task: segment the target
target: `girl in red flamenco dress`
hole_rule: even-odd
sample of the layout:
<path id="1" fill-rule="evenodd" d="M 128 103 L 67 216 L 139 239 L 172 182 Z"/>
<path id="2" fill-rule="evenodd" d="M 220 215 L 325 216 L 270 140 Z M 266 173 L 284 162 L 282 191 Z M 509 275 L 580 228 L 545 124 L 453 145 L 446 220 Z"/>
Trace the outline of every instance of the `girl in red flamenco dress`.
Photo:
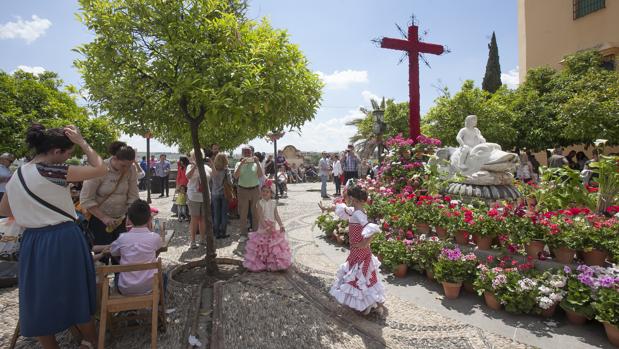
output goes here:
<path id="1" fill-rule="evenodd" d="M 324 211 L 334 211 L 338 218 L 348 220 L 349 224 L 349 233 L 350 252 L 345 263 L 340 266 L 337 272 L 335 280 L 330 290 L 330 294 L 340 303 L 352 308 L 367 315 L 375 308 L 381 315 L 385 309 L 383 305 L 385 301 L 385 290 L 377 275 L 380 264 L 379 260 L 371 253 L 370 243 L 374 234 L 380 231 L 378 225 L 369 222 L 366 214 L 362 209 L 368 198 L 366 190 L 354 185 L 345 191 L 345 197 L 349 198 L 351 206 L 348 206 L 344 203 L 339 203 L 332 207 L 325 207 L 319 202 L 320 208 Z"/>

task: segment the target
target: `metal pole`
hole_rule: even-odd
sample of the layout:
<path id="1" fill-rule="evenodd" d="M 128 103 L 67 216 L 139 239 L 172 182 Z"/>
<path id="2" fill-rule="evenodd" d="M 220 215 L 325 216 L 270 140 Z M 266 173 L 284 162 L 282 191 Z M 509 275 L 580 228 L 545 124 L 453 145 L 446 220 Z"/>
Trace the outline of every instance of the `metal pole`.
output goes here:
<path id="1" fill-rule="evenodd" d="M 277 140 L 274 136 L 274 141 L 273 139 L 274 145 L 274 149 L 273 166 L 275 171 L 274 178 L 274 182 L 276 183 L 276 187 L 275 200 L 277 201 L 279 198 L 278 192 L 277 177 L 277 170 L 278 172 L 277 163 Z"/>
<path id="2" fill-rule="evenodd" d="M 149 204 L 152 202 L 151 197 L 151 177 L 150 156 L 150 137 L 147 137 L 146 142 L 146 149 L 147 147 L 146 154 L 146 160 L 147 166 L 146 173 L 147 195 L 147 200 L 146 200 Z"/>

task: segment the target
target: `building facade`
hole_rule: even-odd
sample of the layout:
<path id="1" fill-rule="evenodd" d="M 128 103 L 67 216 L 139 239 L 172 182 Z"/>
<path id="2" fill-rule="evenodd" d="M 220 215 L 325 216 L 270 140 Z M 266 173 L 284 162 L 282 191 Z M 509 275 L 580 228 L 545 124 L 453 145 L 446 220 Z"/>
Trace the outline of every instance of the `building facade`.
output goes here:
<path id="1" fill-rule="evenodd" d="M 619 0 L 518 0 L 519 67 L 520 81 L 524 81 L 527 70 L 546 65 L 560 70 L 563 57 L 582 50 L 593 49 L 600 51 L 605 58 L 604 64 L 610 69 L 619 69 Z"/>

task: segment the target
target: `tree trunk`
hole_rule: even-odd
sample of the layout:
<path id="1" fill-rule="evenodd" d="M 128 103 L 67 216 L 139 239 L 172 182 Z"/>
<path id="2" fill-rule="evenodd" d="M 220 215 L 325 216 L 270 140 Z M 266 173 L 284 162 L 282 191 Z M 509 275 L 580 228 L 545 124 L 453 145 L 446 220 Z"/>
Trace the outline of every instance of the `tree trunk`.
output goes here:
<path id="1" fill-rule="evenodd" d="M 191 127 L 191 138 L 196 160 L 196 165 L 198 169 L 201 182 L 203 186 L 202 196 L 206 214 L 203 218 L 206 231 L 206 236 L 207 250 L 205 258 L 206 262 L 207 273 L 210 275 L 214 274 L 219 270 L 215 261 L 216 254 L 211 215 L 211 201 L 209 184 L 204 166 L 204 159 L 198 137 L 199 122 L 194 121 L 190 123 Z"/>
<path id="2" fill-rule="evenodd" d="M 205 108 L 201 107 L 197 119 L 190 116 L 187 97 L 183 96 L 179 101 L 180 107 L 190 127 L 190 132 L 198 170 L 200 178 L 200 181 L 203 185 L 202 197 L 206 214 L 203 218 L 206 231 L 207 252 L 205 257 L 207 274 L 212 275 L 218 272 L 218 267 L 216 263 L 216 252 L 212 226 L 211 211 L 211 201 L 209 184 L 204 167 L 204 159 L 202 150 L 200 145 L 198 131 L 200 124 L 204 119 L 205 112 Z"/>

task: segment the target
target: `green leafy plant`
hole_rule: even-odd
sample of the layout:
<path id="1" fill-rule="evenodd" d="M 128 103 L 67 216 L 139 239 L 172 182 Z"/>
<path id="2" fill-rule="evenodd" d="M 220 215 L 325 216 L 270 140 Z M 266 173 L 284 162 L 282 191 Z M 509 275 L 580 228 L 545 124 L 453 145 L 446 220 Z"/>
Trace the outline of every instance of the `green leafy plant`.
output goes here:
<path id="1" fill-rule="evenodd" d="M 576 205 L 592 208 L 595 208 L 595 197 L 590 196 L 581 179 L 580 172 L 566 167 L 558 168 L 548 168 L 540 167 L 540 173 L 542 180 L 535 194 L 539 210 L 555 211 Z"/>
<path id="2" fill-rule="evenodd" d="M 590 166 L 593 170 L 593 172 L 598 174 L 598 200 L 596 208 L 597 212 L 601 214 L 605 213 L 606 209 L 617 202 L 619 197 L 619 156 L 604 156 L 602 155 L 597 162 L 590 163 Z"/>
<path id="3" fill-rule="evenodd" d="M 561 302 L 560 305 L 563 309 L 575 312 L 591 320 L 594 316 L 594 310 L 592 306 L 593 298 L 593 293 L 590 287 L 579 280 L 577 274 L 573 274 L 568 277 L 567 286 L 567 294 Z"/>
<path id="4" fill-rule="evenodd" d="M 386 240 L 380 245 L 380 253 L 382 257 L 382 262 L 386 268 L 390 270 L 399 265 L 404 264 L 408 264 L 410 260 L 409 251 L 406 245 L 403 241 L 394 239 Z"/>
<path id="5" fill-rule="evenodd" d="M 464 255 L 457 246 L 456 248 L 452 249 L 444 248 L 436 261 L 433 265 L 434 275 L 438 281 L 452 282 L 452 283 L 468 281 L 471 280 L 471 274 L 474 272 L 477 265 L 477 257 L 472 253 Z"/>
<path id="6" fill-rule="evenodd" d="M 615 326 L 619 326 L 619 291 L 615 288 L 601 288 L 597 293 L 597 298 L 593 304 L 594 309 L 596 314 L 596 319 L 601 322 L 609 323 Z"/>
<path id="7" fill-rule="evenodd" d="M 422 270 L 433 270 L 434 263 L 437 261 L 442 249 L 447 245 L 435 237 L 430 237 L 429 239 L 420 241 L 412 247 L 410 257 L 412 264 Z"/>

